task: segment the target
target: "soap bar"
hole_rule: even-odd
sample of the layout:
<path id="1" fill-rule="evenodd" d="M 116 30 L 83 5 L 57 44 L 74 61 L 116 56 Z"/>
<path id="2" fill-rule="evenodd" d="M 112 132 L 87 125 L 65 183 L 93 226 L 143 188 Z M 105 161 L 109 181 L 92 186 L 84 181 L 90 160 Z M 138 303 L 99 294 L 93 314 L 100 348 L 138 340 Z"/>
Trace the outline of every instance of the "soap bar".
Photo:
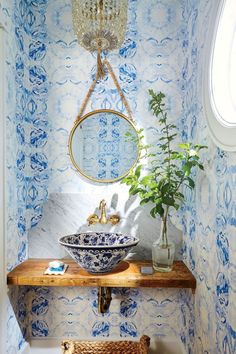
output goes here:
<path id="1" fill-rule="evenodd" d="M 64 263 L 63 262 L 58 260 L 54 260 L 54 261 L 49 262 L 49 269 L 51 270 L 62 271 L 64 267 Z"/>
<path id="2" fill-rule="evenodd" d="M 150 266 L 141 266 L 141 274 L 145 275 L 149 275 L 153 274 L 153 268 Z"/>
<path id="3" fill-rule="evenodd" d="M 48 267 L 44 272 L 44 274 L 49 275 L 63 275 L 66 271 L 68 267 L 68 265 L 63 263 L 63 265 L 58 267 L 59 268 L 54 268 Z M 56 265 L 54 264 L 53 264 L 54 266 Z"/>

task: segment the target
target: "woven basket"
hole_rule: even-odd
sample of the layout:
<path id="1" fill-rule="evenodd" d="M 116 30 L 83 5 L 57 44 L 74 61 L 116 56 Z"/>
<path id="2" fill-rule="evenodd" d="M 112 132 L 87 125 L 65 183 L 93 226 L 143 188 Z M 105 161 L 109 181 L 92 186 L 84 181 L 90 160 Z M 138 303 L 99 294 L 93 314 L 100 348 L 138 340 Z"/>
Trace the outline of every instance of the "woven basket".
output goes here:
<path id="1" fill-rule="evenodd" d="M 64 340 L 61 345 L 63 354 L 147 354 L 150 343 L 150 339 L 147 335 L 143 335 L 139 342 L 131 341 L 84 341 Z"/>

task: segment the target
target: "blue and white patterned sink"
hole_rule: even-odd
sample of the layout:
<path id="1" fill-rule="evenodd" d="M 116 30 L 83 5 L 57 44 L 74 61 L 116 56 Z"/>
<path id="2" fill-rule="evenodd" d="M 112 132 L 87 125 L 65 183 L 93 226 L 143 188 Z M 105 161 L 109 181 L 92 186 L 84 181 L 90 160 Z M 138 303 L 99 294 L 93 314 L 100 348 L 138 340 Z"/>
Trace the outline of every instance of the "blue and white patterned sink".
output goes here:
<path id="1" fill-rule="evenodd" d="M 106 273 L 111 271 L 117 264 L 121 262 L 133 247 L 138 244 L 139 240 L 135 237 L 119 233 L 99 232 L 87 232 L 60 237 L 59 242 L 67 251 L 74 260 L 84 269 L 91 273 Z"/>

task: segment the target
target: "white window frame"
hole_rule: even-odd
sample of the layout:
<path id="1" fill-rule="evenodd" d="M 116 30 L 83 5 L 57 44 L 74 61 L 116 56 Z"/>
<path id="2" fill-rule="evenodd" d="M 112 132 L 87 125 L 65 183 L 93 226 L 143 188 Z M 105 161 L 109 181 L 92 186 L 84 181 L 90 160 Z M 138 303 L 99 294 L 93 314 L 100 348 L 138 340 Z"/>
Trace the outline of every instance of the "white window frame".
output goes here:
<path id="1" fill-rule="evenodd" d="M 229 151 L 236 151 L 236 127 L 226 125 L 220 122 L 216 115 L 217 114 L 212 106 L 211 97 L 212 93 L 211 80 L 211 69 L 213 57 L 213 53 L 215 40 L 220 19 L 222 11 L 224 7 L 226 0 L 216 0 L 213 5 L 213 6 L 209 20 L 210 26 L 208 33 L 205 43 L 205 56 L 203 64 L 203 103 L 204 111 L 208 125 L 209 131 L 212 138 L 216 145 L 220 147 L 221 149 Z"/>
<path id="2" fill-rule="evenodd" d="M 0 311 L 1 315 L 0 326 L 0 352 L 4 353 L 6 349 L 6 321 L 7 313 L 6 315 L 7 293 L 6 277 L 5 254 L 5 194 L 5 132 L 4 99 L 4 62 L 5 64 L 4 55 L 4 38 L 5 32 L 4 27 L 0 24 Z"/>

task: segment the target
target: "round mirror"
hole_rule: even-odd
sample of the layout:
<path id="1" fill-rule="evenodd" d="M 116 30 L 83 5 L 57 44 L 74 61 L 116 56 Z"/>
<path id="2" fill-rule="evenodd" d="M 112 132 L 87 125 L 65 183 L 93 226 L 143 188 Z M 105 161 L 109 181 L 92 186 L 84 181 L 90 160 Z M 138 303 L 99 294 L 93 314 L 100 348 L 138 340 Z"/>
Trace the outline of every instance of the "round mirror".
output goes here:
<path id="1" fill-rule="evenodd" d="M 69 151 L 71 159 L 76 169 L 84 176 L 93 181 L 100 182 L 113 182 L 122 178 L 127 174 L 137 161 L 139 152 L 138 149 L 138 135 L 135 127 L 131 121 L 125 116 L 117 111 L 107 110 L 97 110 L 84 115 L 75 125 L 70 133 L 69 144 Z"/>

